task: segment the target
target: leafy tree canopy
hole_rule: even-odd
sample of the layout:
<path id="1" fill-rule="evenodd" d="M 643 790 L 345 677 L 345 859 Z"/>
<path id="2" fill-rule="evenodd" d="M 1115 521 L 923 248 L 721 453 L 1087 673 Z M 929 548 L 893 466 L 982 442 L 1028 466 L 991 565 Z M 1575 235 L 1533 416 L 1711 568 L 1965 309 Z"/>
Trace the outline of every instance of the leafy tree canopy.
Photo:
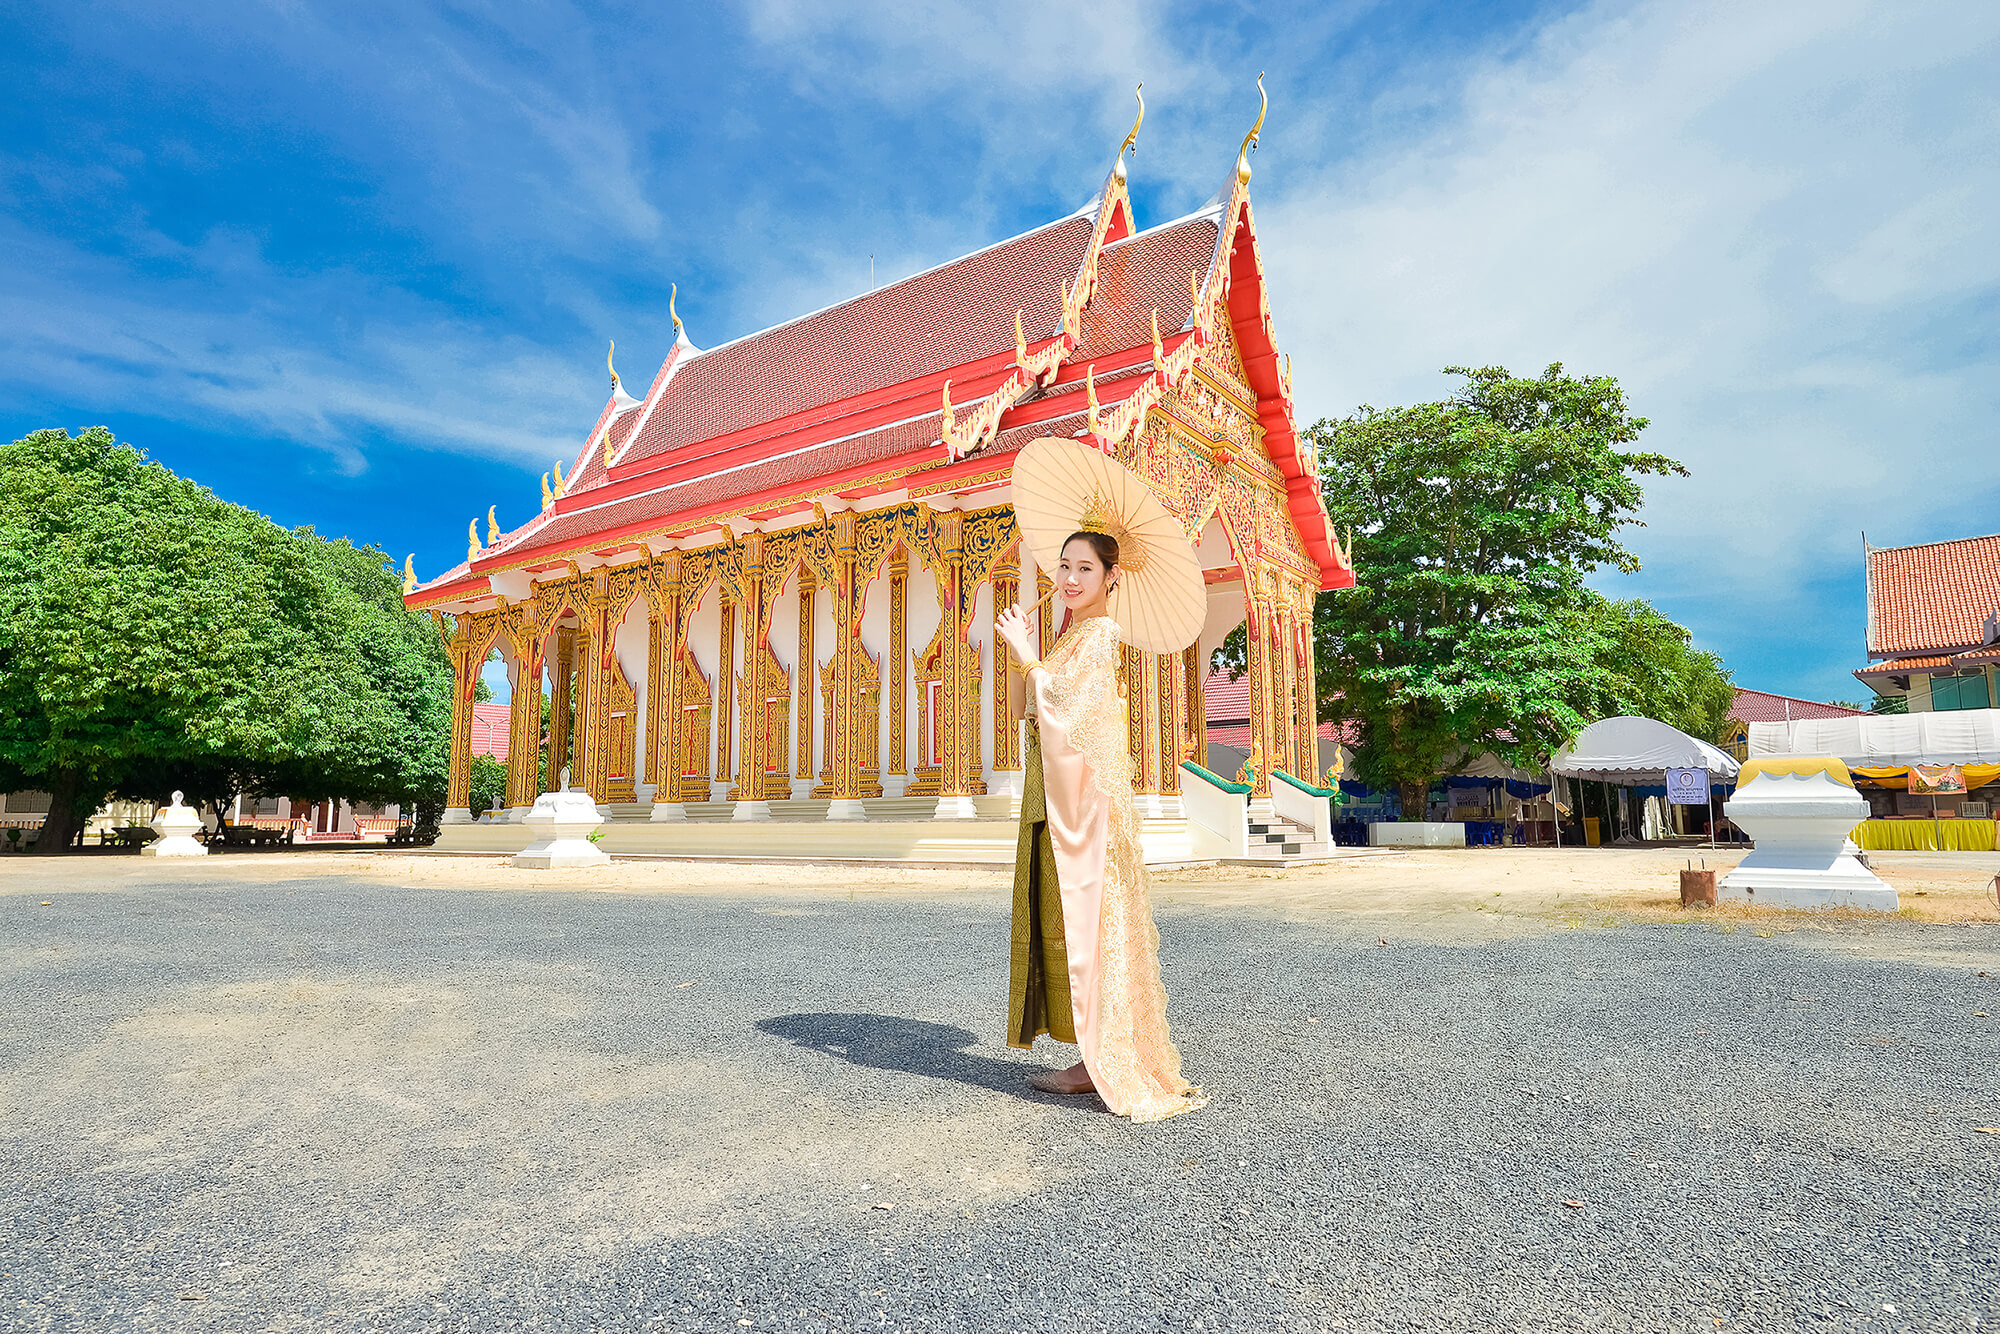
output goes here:
<path id="1" fill-rule="evenodd" d="M 1465 753 L 1491 750 L 1532 767 L 1594 718 L 1625 712 L 1645 714 L 1712 738 L 1731 695 L 1718 659 L 1689 646 L 1687 633 L 1642 602 L 1611 602 L 1585 586 L 1586 576 L 1603 567 L 1634 572 L 1639 562 L 1619 538 L 1643 503 L 1642 477 L 1687 474 L 1677 460 L 1632 448 L 1648 422 L 1631 414 L 1615 378 L 1571 376 L 1558 363 L 1536 378 L 1515 377 L 1502 368 L 1447 368 L 1464 382 L 1449 400 L 1383 410 L 1365 406 L 1344 421 L 1322 420 L 1309 433 L 1318 448 L 1327 507 L 1337 528 L 1351 533 L 1358 588 L 1320 595 L 1314 621 L 1322 715 L 1358 724 L 1357 775 L 1374 786 L 1415 788 Z"/>
<path id="2" fill-rule="evenodd" d="M 309 798 L 343 796 L 362 802 L 441 797 L 449 725 L 450 664 L 432 626 L 407 611 L 383 552 L 284 528 L 156 465 L 100 427 L 77 436 L 46 429 L 0 448 L 0 785 L 45 787 L 53 798 L 39 846 L 54 851 L 108 794 L 161 799 L 174 787 L 208 798 L 249 791 Z"/>

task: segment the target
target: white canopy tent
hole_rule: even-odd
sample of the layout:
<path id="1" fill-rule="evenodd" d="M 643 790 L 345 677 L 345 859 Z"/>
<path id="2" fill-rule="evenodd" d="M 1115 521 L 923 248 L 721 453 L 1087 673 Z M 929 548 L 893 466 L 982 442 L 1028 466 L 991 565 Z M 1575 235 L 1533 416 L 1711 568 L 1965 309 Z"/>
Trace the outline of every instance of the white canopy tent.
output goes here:
<path id="1" fill-rule="evenodd" d="M 1692 737 L 1664 723 L 1651 719 L 1626 716 L 1604 719 L 1588 726 L 1550 759 L 1551 771 L 1566 776 L 1629 786 L 1665 784 L 1667 769 L 1707 769 L 1713 780 L 1732 780 L 1740 770 L 1739 762 L 1715 746 Z"/>
<path id="2" fill-rule="evenodd" d="M 1918 764 L 1935 765 L 2000 763 L 2000 708 L 1883 716 L 1853 716 L 1750 724 L 1747 750 L 1752 758 L 1784 756 L 1833 756 L 1854 767 L 1881 768 Z"/>
<path id="3" fill-rule="evenodd" d="M 1593 722 L 1550 759 L 1551 772 L 1575 779 L 1597 781 L 1628 787 L 1665 785 L 1668 769 L 1703 769 L 1709 772 L 1711 782 L 1733 780 L 1740 770 L 1739 762 L 1715 746 L 1690 736 L 1660 721 L 1640 717 L 1622 716 Z M 1666 829 L 1666 810 L 1650 798 L 1642 807 L 1641 825 L 1647 838 L 1660 838 Z"/>

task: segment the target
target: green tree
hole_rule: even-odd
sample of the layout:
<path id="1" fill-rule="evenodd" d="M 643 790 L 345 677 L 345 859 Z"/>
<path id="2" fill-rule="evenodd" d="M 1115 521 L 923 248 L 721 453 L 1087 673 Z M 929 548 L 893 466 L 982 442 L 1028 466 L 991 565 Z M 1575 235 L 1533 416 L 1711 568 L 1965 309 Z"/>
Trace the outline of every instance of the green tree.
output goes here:
<path id="1" fill-rule="evenodd" d="M 1618 536 L 1643 504 L 1642 477 L 1686 474 L 1673 458 L 1632 449 L 1647 420 L 1631 414 L 1615 378 L 1570 376 L 1558 363 L 1536 378 L 1518 378 L 1499 367 L 1446 369 L 1463 383 L 1447 400 L 1385 410 L 1365 406 L 1345 421 L 1321 420 L 1309 433 L 1319 451 L 1323 491 L 1335 527 L 1350 533 L 1358 588 L 1320 595 L 1314 619 L 1322 714 L 1358 726 L 1357 773 L 1373 786 L 1401 788 L 1407 808 L 1419 808 L 1431 776 L 1463 752 L 1492 750 L 1523 765 L 1535 765 L 1585 724 L 1611 711 L 1653 711 L 1666 700 L 1690 718 L 1713 705 L 1712 684 L 1693 684 L 1685 633 L 1641 604 L 1609 602 L 1584 584 L 1601 567 L 1634 572 L 1639 562 Z"/>
<path id="2" fill-rule="evenodd" d="M 474 756 L 470 763 L 470 811 L 475 818 L 501 805 L 505 798 L 507 769 L 505 764 L 489 755 Z"/>
<path id="3" fill-rule="evenodd" d="M 407 611 L 383 552 L 285 529 L 153 463 L 100 427 L 76 436 L 45 429 L 0 450 L 0 785 L 45 787 L 52 799 L 37 848 L 59 851 L 104 798 L 115 793 L 160 800 L 173 788 L 220 801 L 238 792 L 364 801 L 441 799 L 449 718 L 449 663 L 433 627 Z"/>

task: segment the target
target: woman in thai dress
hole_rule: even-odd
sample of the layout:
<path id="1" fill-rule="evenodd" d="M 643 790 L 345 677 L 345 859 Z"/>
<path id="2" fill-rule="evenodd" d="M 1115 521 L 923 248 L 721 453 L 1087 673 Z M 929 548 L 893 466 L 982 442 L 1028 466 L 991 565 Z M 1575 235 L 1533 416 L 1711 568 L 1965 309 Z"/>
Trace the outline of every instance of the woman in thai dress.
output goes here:
<path id="1" fill-rule="evenodd" d="M 1077 532 L 1062 545 L 1054 587 L 1067 613 L 1065 628 L 1046 658 L 1038 660 L 1022 610 L 1009 607 L 996 620 L 996 629 L 1025 667 L 1028 747 L 1014 902 L 1008 1045 L 1028 1050 L 1041 1033 L 1080 1046 L 1082 1059 L 1070 1068 L 1030 1077 L 1032 1087 L 1058 1094 L 1096 1093 L 1111 1111 L 1138 1121 L 1155 1121 L 1204 1105 L 1200 1092 L 1181 1077 L 1179 1055 L 1169 1038 L 1158 958 L 1158 936 L 1151 913 L 1133 793 L 1126 706 L 1119 689 L 1120 631 L 1106 605 L 1120 578 L 1118 542 L 1101 532 Z"/>

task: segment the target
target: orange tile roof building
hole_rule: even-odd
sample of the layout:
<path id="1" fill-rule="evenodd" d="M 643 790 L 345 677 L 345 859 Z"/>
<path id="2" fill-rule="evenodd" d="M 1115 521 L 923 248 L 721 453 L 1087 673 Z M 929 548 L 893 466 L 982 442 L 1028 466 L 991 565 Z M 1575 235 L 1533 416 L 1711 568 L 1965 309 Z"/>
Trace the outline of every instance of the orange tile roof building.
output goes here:
<path id="1" fill-rule="evenodd" d="M 1730 724 L 1725 734 L 1716 744 L 1738 760 L 1747 760 L 1749 725 L 1758 722 L 1787 722 L 1799 719 L 1813 719 L 1863 715 L 1865 711 L 1845 706 L 1738 687 L 1727 715 Z"/>
<path id="2" fill-rule="evenodd" d="M 1199 212 L 1142 230 L 1134 219 L 1122 149 L 1097 196 L 1083 210 L 908 279 L 710 350 L 695 347 L 670 301 L 675 343 L 641 398 L 618 382 L 570 461 L 545 474 L 540 509 L 512 531 L 473 524 L 465 562 L 405 594 L 447 627 L 458 683 L 447 821 L 464 820 L 475 734 L 472 681 L 497 646 L 513 680 L 507 806 L 517 814 L 536 799 L 542 694 L 551 692 L 548 766 L 632 818 L 708 817 L 725 800 L 739 819 L 810 815 L 867 819 L 869 800 L 922 797 L 936 817 L 972 817 L 978 797 L 1020 792 L 1022 744 L 1004 708 L 1011 662 L 991 631 L 994 608 L 1032 600 L 1047 583 L 1017 543 L 1008 487 L 1014 453 L 1037 436 L 1084 439 L 1137 471 L 1187 528 L 1205 566 L 1211 613 L 1201 641 L 1180 655 L 1127 654 L 1126 674 L 1138 787 L 1159 809 L 1178 793 L 1182 758 L 1206 753 L 1202 690 L 1208 653 L 1247 617 L 1252 653 L 1247 729 L 1281 769 L 1317 781 L 1310 616 L 1315 593 L 1354 583 L 1320 496 L 1317 457 L 1294 423 L 1289 366 L 1275 339 L 1248 192 L 1251 132 L 1221 193 Z"/>
<path id="3" fill-rule="evenodd" d="M 1927 712 L 1993 707 L 1997 699 L 1994 676 L 2000 665 L 2000 534 L 1900 547 L 1866 547 L 1867 651 L 1871 663 L 1853 673 L 1885 702 L 1877 711 Z"/>

